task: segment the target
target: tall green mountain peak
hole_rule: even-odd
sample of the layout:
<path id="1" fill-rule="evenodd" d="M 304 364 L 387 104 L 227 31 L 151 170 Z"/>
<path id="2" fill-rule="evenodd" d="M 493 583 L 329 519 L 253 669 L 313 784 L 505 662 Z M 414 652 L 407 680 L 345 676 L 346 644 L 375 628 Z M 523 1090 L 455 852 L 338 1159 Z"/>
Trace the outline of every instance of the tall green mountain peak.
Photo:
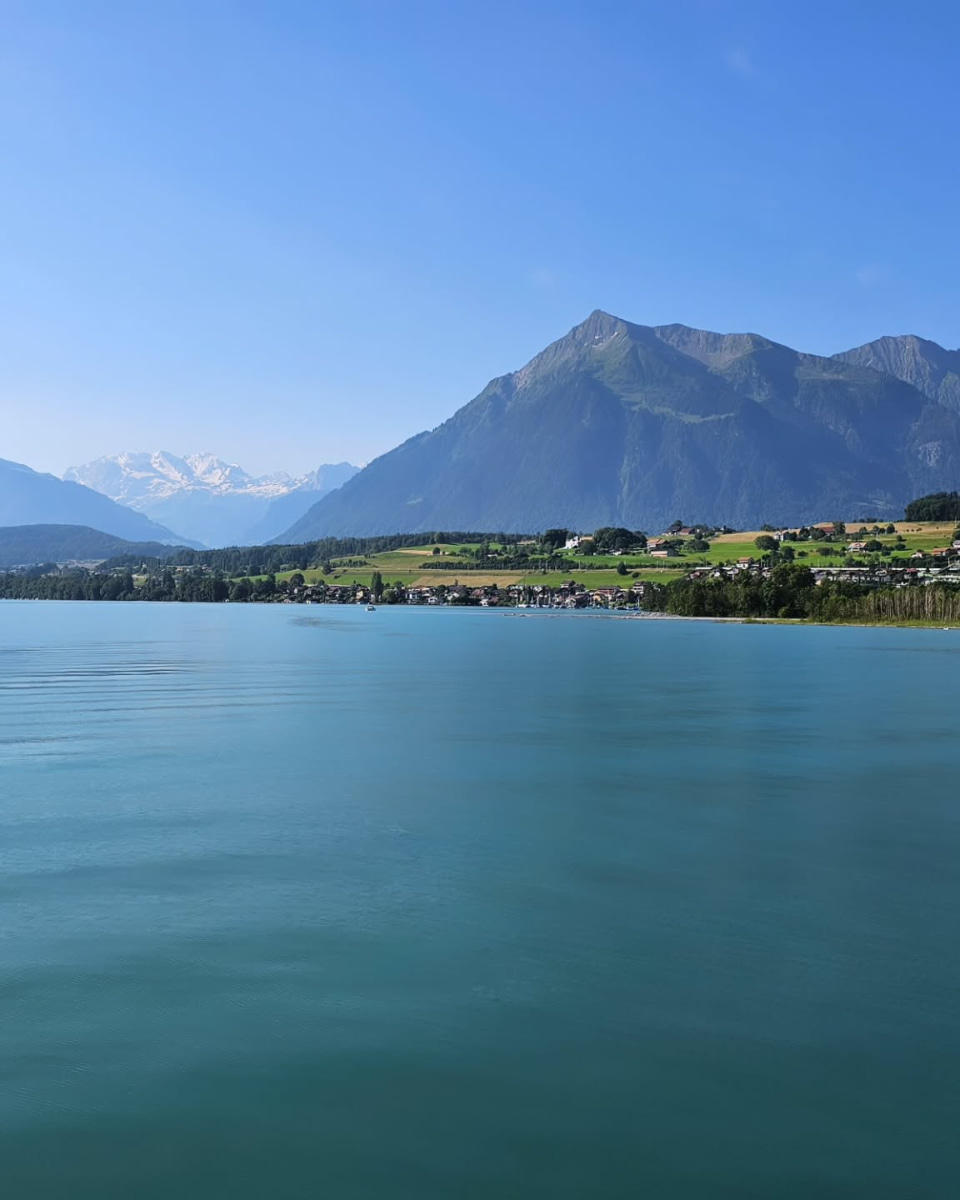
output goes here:
<path id="1" fill-rule="evenodd" d="M 801 522 L 862 513 L 893 518 L 911 497 L 960 483 L 960 404 L 951 405 L 947 350 L 937 386 L 894 369 L 899 362 L 867 347 L 830 358 L 800 352 L 757 333 L 724 334 L 673 324 L 644 327 L 598 309 L 518 370 L 498 377 L 436 429 L 419 434 L 372 463 L 316 505 L 283 536 L 283 540 L 453 528 L 531 530 L 557 524 L 583 530 L 611 524 L 654 531 L 676 518 L 752 528 L 765 521 Z"/>

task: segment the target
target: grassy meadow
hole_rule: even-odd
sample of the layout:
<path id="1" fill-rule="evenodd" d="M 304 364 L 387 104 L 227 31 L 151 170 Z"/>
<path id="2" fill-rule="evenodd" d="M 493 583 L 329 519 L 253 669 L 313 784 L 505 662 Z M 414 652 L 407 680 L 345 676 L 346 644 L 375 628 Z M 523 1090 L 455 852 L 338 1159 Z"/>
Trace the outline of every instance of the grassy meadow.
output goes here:
<path id="1" fill-rule="evenodd" d="M 364 556 L 362 565 L 357 558 L 331 560 L 332 573 L 314 569 L 301 572 L 309 583 L 323 579 L 331 585 L 369 584 L 372 574 L 379 570 L 386 585 L 433 586 L 458 582 L 474 585 L 545 584 L 555 586 L 572 576 L 589 588 L 629 584 L 634 579 L 668 581 L 680 577 L 698 565 L 732 563 L 743 557 L 761 557 L 754 540 L 764 531 L 756 530 L 717 536 L 711 540 L 708 552 L 681 552 L 676 558 L 658 559 L 647 554 L 593 555 L 564 554 L 577 565 L 575 570 L 551 571 L 536 569 L 534 558 L 529 570 L 497 569 L 494 560 L 477 569 L 472 556 L 479 544 L 443 545 L 441 554 L 433 555 L 433 543 Z M 896 534 L 873 534 L 859 522 L 846 522 L 847 532 L 842 542 L 791 542 L 796 562 L 813 567 L 843 564 L 848 543 L 875 537 L 893 551 L 881 561 L 904 562 L 915 550 L 927 551 L 952 544 L 954 523 L 895 522 Z M 903 536 L 903 547 L 893 550 L 897 533 Z M 858 560 L 871 561 L 877 556 L 857 553 Z M 430 569 L 424 564 L 442 564 L 448 569 Z M 278 578 L 289 578 L 293 571 L 279 572 Z M 620 563 L 628 574 L 617 573 Z M 492 552 L 500 549 L 496 544 L 491 544 Z"/>

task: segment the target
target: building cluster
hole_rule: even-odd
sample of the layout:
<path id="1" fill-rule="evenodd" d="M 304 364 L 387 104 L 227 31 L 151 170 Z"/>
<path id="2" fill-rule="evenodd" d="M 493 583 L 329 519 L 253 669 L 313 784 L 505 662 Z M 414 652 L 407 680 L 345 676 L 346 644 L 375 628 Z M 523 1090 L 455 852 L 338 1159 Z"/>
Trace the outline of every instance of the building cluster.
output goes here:
<path id="1" fill-rule="evenodd" d="M 390 602 L 409 605 L 452 605 L 463 606 L 571 609 L 624 607 L 634 607 L 640 604 L 649 585 L 637 580 L 626 587 L 612 586 L 590 589 L 572 579 L 555 586 L 544 585 L 474 586 L 463 584 L 389 588 Z M 305 584 L 286 595 L 287 602 L 304 603 L 370 604 L 378 601 L 370 587 L 358 585 Z"/>
<path id="2" fill-rule="evenodd" d="M 870 587 L 885 588 L 911 586 L 937 582 L 960 584 L 960 544 L 945 551 L 917 552 L 907 561 L 913 565 L 878 564 L 858 566 L 818 566 L 809 568 L 817 584 L 844 581 Z M 775 568 L 753 558 L 739 558 L 735 564 L 700 567 L 689 572 L 686 578 L 697 579 L 734 580 L 743 573 L 768 579 Z M 926 565 L 930 556 L 939 560 L 934 564 Z"/>

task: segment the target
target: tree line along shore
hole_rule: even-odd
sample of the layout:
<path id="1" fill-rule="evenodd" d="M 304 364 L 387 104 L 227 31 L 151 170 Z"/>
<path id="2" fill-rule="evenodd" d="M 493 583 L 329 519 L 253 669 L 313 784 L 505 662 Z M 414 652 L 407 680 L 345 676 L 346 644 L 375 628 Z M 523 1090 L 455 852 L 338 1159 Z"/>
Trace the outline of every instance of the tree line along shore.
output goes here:
<path id="1" fill-rule="evenodd" d="M 296 576 L 278 580 L 275 576 L 231 581 L 196 568 L 137 579 L 130 573 L 69 572 L 53 576 L 0 575 L 0 598 L 45 600 L 207 603 L 443 605 L 493 607 L 634 610 L 684 617 L 799 620 L 820 623 L 960 624 L 960 585 L 940 582 L 883 587 L 839 579 L 819 578 L 810 567 L 783 563 L 777 567 L 741 570 L 732 575 L 686 577 L 665 583 L 642 579 L 625 586 L 590 588 L 573 580 L 560 584 L 467 585 L 461 583 L 420 588 L 382 587 L 374 576 L 369 585 L 306 584 Z"/>
<path id="2" fill-rule="evenodd" d="M 676 521 L 660 535 L 607 527 L 585 535 L 559 528 L 530 536 L 453 532 L 373 538 L 328 539 L 299 546 L 242 547 L 210 551 L 182 550 L 164 560 L 127 556 L 97 564 L 44 564 L 0 574 L 0 598 L 229 603 L 357 603 L 634 609 L 679 616 L 785 619 L 824 622 L 952 624 L 960 618 L 960 506 L 955 519 L 921 520 L 908 508 L 908 520 L 885 523 L 868 518 L 745 532 Z"/>

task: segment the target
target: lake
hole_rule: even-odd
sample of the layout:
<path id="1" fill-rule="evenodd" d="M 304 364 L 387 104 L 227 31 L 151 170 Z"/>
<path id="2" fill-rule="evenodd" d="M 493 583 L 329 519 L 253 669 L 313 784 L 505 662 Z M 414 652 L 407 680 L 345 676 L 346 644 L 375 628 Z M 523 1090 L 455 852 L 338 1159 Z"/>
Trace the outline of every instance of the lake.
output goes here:
<path id="1" fill-rule="evenodd" d="M 2 602 L 0 626 L 0 1179 L 16 1200 L 301 1200 L 514 1200 L 571 1198 L 937 1200 L 957 1193 L 960 1109 L 960 754 L 960 632 L 788 627 L 469 610 Z"/>

